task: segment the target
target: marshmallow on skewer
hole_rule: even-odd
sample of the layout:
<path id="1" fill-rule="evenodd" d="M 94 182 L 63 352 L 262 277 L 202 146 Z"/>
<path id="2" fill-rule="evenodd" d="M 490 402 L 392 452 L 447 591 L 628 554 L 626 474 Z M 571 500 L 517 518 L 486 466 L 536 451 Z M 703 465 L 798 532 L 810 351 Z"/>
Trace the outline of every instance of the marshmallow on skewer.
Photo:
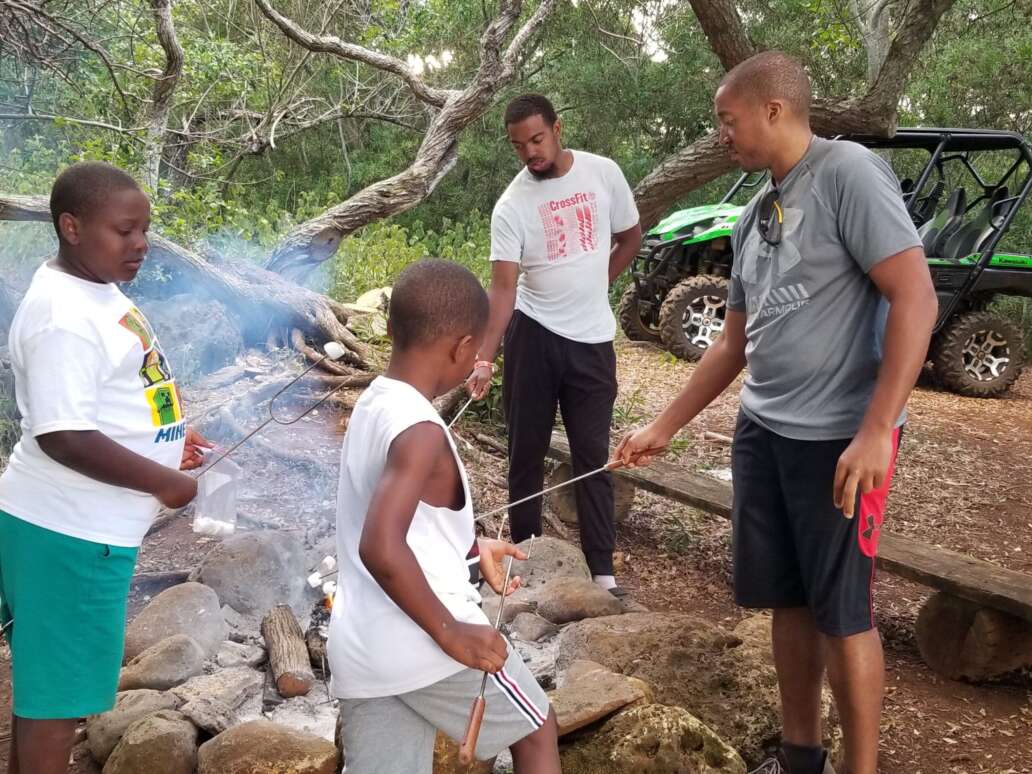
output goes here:
<path id="1" fill-rule="evenodd" d="M 307 582 L 310 587 L 314 589 L 319 587 L 322 582 L 322 578 L 320 573 L 317 569 L 317 571 L 313 573 L 307 578 Z"/>
<path id="2" fill-rule="evenodd" d="M 326 556 L 319 565 L 318 572 L 324 575 L 333 572 L 337 569 L 337 565 L 336 558 L 332 556 Z"/>
<path id="3" fill-rule="evenodd" d="M 341 359 L 346 353 L 346 349 L 339 342 L 333 341 L 328 341 L 323 347 L 325 355 L 331 360 L 335 361 Z"/>
<path id="4" fill-rule="evenodd" d="M 322 591 L 324 595 L 328 597 L 334 595 L 336 591 L 336 581 L 330 580 L 325 582 L 322 586 Z"/>

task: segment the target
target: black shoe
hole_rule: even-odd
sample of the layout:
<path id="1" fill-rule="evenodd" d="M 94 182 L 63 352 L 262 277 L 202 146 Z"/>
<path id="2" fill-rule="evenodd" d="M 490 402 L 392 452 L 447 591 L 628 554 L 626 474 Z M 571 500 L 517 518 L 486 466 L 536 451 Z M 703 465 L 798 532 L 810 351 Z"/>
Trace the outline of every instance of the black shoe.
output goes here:
<path id="1" fill-rule="evenodd" d="M 791 774 L 791 773 L 780 749 L 778 754 L 765 760 L 755 769 L 751 770 L 748 774 Z M 835 771 L 831 763 L 827 754 L 825 754 L 823 768 L 821 774 L 835 774 Z"/>

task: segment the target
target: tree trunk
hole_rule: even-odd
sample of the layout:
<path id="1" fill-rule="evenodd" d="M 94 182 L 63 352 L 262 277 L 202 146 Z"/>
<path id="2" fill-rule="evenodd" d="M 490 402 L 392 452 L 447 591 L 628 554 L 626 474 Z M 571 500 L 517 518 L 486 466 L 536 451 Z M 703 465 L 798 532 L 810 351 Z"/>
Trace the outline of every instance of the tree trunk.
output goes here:
<path id="1" fill-rule="evenodd" d="M 310 662 L 309 654 L 303 633 L 291 609 L 285 605 L 278 605 L 269 612 L 261 623 L 261 633 L 265 641 L 269 659 L 269 667 L 279 693 L 285 698 L 306 695 L 311 689 L 315 679 Z"/>
<path id="2" fill-rule="evenodd" d="M 340 341 L 347 349 L 345 363 L 367 370 L 370 350 L 345 327 L 349 314 L 342 305 L 327 297 L 299 286 L 274 273 L 245 262 L 223 261 L 215 266 L 189 250 L 151 231 L 149 258 L 166 266 L 194 291 L 203 291 L 226 306 L 228 311 L 239 320 L 246 340 L 252 344 L 265 342 L 272 333 L 284 337 L 295 327 L 312 339 Z M 12 196 L 0 194 L 0 220 L 49 222 L 51 218 L 47 200 L 42 197 Z"/>
<path id="3" fill-rule="evenodd" d="M 145 118 L 146 134 L 144 141 L 144 178 L 151 190 L 157 194 L 159 190 L 159 176 L 171 103 L 183 66 L 184 52 L 177 39 L 171 12 L 172 0 L 151 0 L 150 4 L 154 15 L 157 38 L 165 54 L 165 67 L 159 79 L 155 82 L 150 105 Z"/>

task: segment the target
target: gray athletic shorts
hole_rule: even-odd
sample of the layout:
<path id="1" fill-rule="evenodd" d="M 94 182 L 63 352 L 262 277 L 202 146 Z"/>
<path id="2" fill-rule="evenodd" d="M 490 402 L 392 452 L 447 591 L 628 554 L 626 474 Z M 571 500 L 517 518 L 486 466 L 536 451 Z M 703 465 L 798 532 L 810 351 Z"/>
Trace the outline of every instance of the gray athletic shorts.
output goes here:
<path id="1" fill-rule="evenodd" d="M 340 705 L 343 724 L 343 743 L 347 774 L 431 774 L 434 744 L 438 729 L 460 743 L 465 733 L 472 703 L 479 692 L 483 671 L 465 670 L 431 685 L 403 695 L 364 699 L 342 699 Z M 486 709 L 476 748 L 477 759 L 489 759 L 543 726 L 549 711 L 548 699 L 512 646 L 503 669 L 488 678 L 485 693 Z"/>

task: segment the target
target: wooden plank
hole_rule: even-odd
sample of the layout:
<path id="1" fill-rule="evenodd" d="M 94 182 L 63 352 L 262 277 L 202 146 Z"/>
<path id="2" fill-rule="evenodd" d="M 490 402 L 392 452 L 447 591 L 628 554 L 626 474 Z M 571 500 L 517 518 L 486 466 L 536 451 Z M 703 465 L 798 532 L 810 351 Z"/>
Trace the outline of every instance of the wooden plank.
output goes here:
<path id="1" fill-rule="evenodd" d="M 880 569 L 910 580 L 1016 616 L 1032 622 L 1032 575 L 1006 569 L 963 554 L 883 531 L 880 538 L 878 565 Z M 725 518 L 730 518 L 732 494 L 731 484 L 685 470 L 665 460 L 657 459 L 649 467 L 614 471 L 614 475 L 629 479 L 642 489 Z M 550 446 L 550 456 L 564 462 L 569 462 L 570 452 L 566 438 L 553 433 Z"/>

